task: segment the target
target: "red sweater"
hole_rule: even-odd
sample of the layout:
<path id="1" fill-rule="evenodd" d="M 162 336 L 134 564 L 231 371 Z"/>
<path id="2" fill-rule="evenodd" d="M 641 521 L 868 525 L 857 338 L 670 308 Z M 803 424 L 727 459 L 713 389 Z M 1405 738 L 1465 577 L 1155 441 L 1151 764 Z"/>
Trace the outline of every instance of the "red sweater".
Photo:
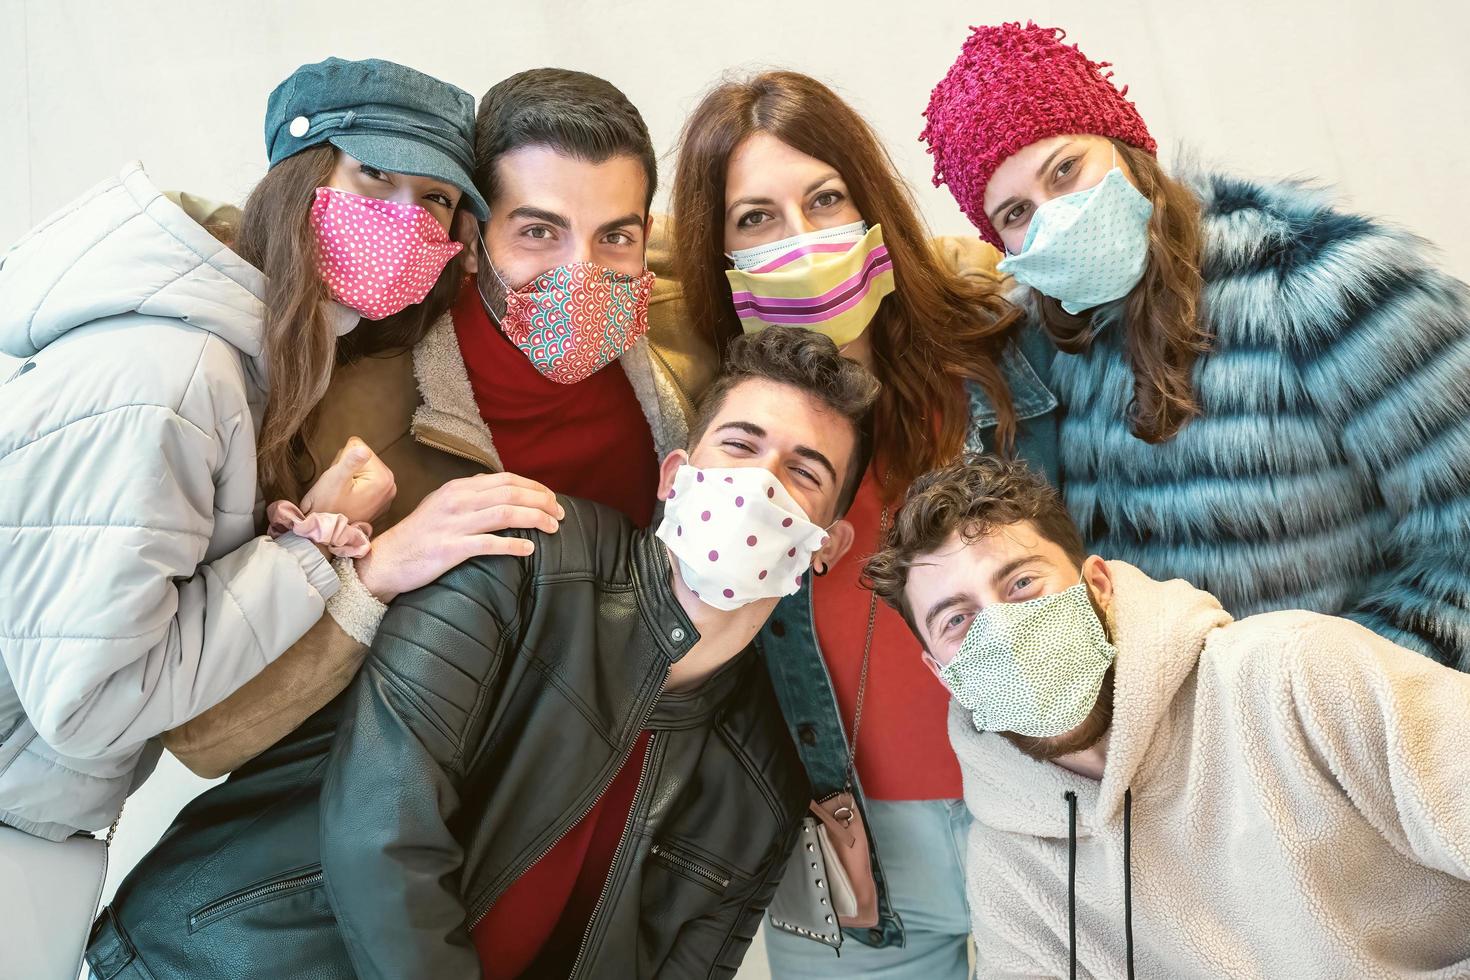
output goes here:
<path id="1" fill-rule="evenodd" d="M 610 785 L 586 815 L 542 857 L 502 893 L 472 933 L 485 980 L 512 980 L 523 975 L 541 978 L 567 977 L 570 973 L 593 912 L 600 897 L 628 821 L 648 744 L 648 732 L 644 732 Z"/>
<path id="2" fill-rule="evenodd" d="M 621 365 L 611 364 L 581 382 L 565 386 L 543 376 L 488 318 L 473 280 L 467 278 L 451 314 L 474 396 L 506 471 L 538 481 L 556 493 L 585 498 L 614 507 L 643 528 L 652 521 L 658 482 L 658 462 L 648 422 Z"/>
<path id="3" fill-rule="evenodd" d="M 921 660 L 921 648 L 899 613 L 878 601 L 856 765 L 865 796 L 881 800 L 953 799 L 962 796 L 961 772 L 947 733 L 948 693 Z M 833 685 L 845 729 L 850 737 L 860 675 L 871 593 L 859 585 L 858 578 L 865 561 L 876 549 L 881 510 L 877 483 L 870 468 L 846 517 L 855 528 L 853 549 L 823 577 L 814 577 L 813 597 L 816 632 Z"/>

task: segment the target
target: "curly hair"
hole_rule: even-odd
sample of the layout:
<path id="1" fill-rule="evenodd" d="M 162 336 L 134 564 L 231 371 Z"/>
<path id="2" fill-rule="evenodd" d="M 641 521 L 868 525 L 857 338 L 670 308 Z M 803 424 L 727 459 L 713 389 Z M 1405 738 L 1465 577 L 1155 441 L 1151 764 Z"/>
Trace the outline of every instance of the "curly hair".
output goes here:
<path id="1" fill-rule="evenodd" d="M 690 449 L 699 442 L 731 390 L 748 380 L 764 380 L 787 385 L 812 395 L 851 424 L 854 432 L 854 449 L 838 500 L 836 514 L 846 514 L 867 467 L 871 439 L 869 417 L 881 386 L 871 373 L 860 365 L 843 357 L 829 337 L 803 328 L 771 327 L 759 333 L 736 338 L 727 349 L 719 373 L 700 399 L 689 437 Z"/>
<path id="2" fill-rule="evenodd" d="M 903 616 L 917 637 L 918 630 L 905 594 L 909 572 L 919 559 L 939 549 L 956 530 L 966 545 L 998 529 L 1028 520 L 1042 537 L 1056 544 L 1080 566 L 1087 556 L 1080 532 L 1054 488 L 1023 462 L 980 453 L 968 453 L 949 465 L 920 476 L 911 487 L 880 550 L 868 560 L 863 573 L 863 583 Z"/>

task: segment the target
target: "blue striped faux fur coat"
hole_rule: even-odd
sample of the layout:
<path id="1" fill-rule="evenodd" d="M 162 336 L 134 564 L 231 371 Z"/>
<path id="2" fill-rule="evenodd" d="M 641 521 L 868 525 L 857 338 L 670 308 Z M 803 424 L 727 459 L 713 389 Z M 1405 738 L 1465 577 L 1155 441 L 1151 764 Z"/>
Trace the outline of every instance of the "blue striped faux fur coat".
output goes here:
<path id="1" fill-rule="evenodd" d="M 1092 550 L 1134 564 L 1156 579 L 1182 578 L 1216 595 L 1236 617 L 1288 607 L 1349 616 L 1394 641 L 1470 671 L 1470 289 L 1435 267 L 1422 240 L 1368 218 L 1338 211 L 1323 192 L 1297 183 L 1264 183 L 1203 171 L 1181 176 L 1203 203 L 1204 314 L 1214 342 L 1193 371 L 1201 413 L 1170 441 L 1152 446 L 1130 434 L 1125 419 L 1133 378 L 1122 357 L 1122 302 L 1099 309 L 1093 320 L 1097 334 L 1088 352 L 1058 355 L 1052 380 L 1062 405 L 1061 478 L 1066 501 Z"/>

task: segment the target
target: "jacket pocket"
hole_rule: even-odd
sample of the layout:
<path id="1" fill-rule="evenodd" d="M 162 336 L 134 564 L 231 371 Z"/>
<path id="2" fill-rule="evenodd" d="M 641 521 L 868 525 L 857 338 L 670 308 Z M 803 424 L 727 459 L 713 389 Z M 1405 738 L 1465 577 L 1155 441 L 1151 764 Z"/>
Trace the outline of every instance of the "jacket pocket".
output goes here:
<path id="1" fill-rule="evenodd" d="M 318 887 L 323 883 L 324 878 L 320 865 L 297 869 L 251 885 L 200 907 L 189 915 L 189 933 L 193 933 L 240 911 L 260 903 L 281 898 L 288 895 Z"/>
<path id="2" fill-rule="evenodd" d="M 731 881 L 731 874 L 705 856 L 667 840 L 653 843 L 649 856 L 672 871 L 721 895 L 728 889 Z"/>

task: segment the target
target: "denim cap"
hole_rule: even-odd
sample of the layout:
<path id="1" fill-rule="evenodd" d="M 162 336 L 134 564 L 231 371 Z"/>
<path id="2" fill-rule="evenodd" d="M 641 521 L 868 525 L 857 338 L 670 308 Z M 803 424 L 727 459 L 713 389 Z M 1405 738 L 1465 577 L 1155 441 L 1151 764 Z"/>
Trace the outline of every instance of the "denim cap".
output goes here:
<path id="1" fill-rule="evenodd" d="M 459 88 L 399 64 L 377 59 L 347 61 L 335 57 L 300 67 L 269 95 L 264 131 L 270 167 L 303 150 L 327 142 L 351 156 L 380 170 L 442 180 L 459 189 L 481 222 L 488 219 L 488 207 L 472 181 L 475 102 L 472 96 Z"/>

